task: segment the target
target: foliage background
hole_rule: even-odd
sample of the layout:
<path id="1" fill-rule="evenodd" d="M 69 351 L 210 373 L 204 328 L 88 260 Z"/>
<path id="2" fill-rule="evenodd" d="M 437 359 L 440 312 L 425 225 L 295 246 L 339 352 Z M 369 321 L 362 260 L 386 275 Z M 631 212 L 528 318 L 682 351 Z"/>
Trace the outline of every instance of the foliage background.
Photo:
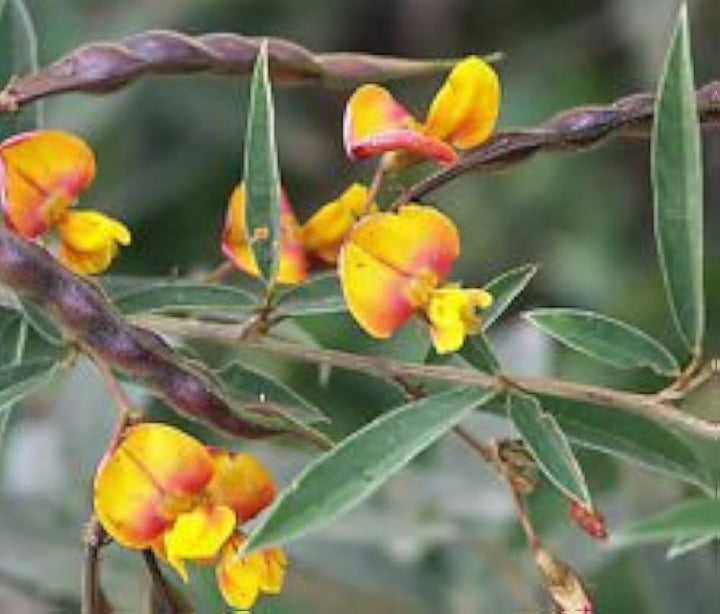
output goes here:
<path id="1" fill-rule="evenodd" d="M 196 33 L 225 30 L 287 37 L 316 50 L 353 50 L 421 57 L 504 50 L 508 58 L 499 66 L 504 90 L 501 127 L 533 124 L 566 107 L 597 102 L 655 87 L 676 6 L 672 0 L 547 1 L 409 0 L 377 1 L 191 0 L 28 0 L 38 33 L 41 64 L 90 39 L 115 38 L 158 26 Z M 289 586 L 282 597 L 267 604 L 264 611 L 285 613 L 356 611 L 429 612 L 441 609 L 452 613 L 550 611 L 535 590 L 536 583 L 503 486 L 457 442 L 447 438 L 381 491 L 370 503 L 324 532 L 293 547 Z M 590 308 L 634 322 L 675 348 L 678 343 L 671 330 L 652 238 L 648 147 L 645 141 L 618 140 L 581 155 L 544 154 L 503 174 L 469 176 L 437 192 L 432 199 L 452 215 L 462 230 L 464 251 L 456 273 L 470 285 L 527 261 L 540 263 L 541 269 L 519 307 L 568 305 Z M 195 274 L 219 262 L 219 233 L 229 192 L 239 177 L 247 80 L 193 75 L 185 78 L 148 78 L 108 98 L 64 96 L 45 103 L 45 124 L 80 132 L 96 147 L 100 175 L 84 202 L 115 213 L 133 228 L 134 244 L 122 256 L 114 272 L 148 275 Z M 82 367 L 69 380 L 26 402 L 15 413 L 0 464 L 0 612 L 75 612 L 82 526 L 89 507 L 88 485 L 114 414 L 90 370 Z M 563 503 L 547 491 L 535 499 L 535 512 L 554 548 L 584 574 L 598 598 L 599 612 L 695 612 L 720 601 L 718 547 L 706 548 L 668 563 L 660 546 L 622 552 L 604 549 L 567 526 Z M 301 219 L 357 178 L 368 179 L 371 168 L 347 163 L 341 150 L 340 123 L 347 90 L 277 89 L 276 93 L 279 145 L 284 182 Z M 580 456 L 591 487 L 612 528 L 675 501 L 687 486 L 586 451 Z M 323 390 L 315 368 L 272 364 L 317 401 L 345 432 L 396 400 L 361 377 L 338 373 Z M 495 333 L 511 369 L 536 373 L 557 372 L 587 381 L 618 382 L 617 376 L 548 343 L 510 317 Z M 705 135 L 708 300 L 712 306 L 708 328 L 715 354 L 720 346 L 720 246 L 712 240 L 720 231 L 717 135 Z M 720 6 L 710 0 L 690 2 L 697 83 L 718 77 Z M 106 581 L 125 611 L 137 611 L 131 599 L 144 589 L 142 571 L 132 559 L 114 554 Z M 260 443 L 255 450 L 285 480 L 308 460 L 302 451 Z M 357 330 L 342 318 L 305 322 L 307 329 L 339 346 L 357 344 Z M 421 115 L 437 84 L 432 78 L 392 86 Z M 505 432 L 501 422 L 478 417 L 478 426 L 488 432 Z M 0 69 L 7 75 L 6 30 L 2 30 Z M 626 385 L 650 384 L 633 373 Z M 14 130 L 6 121 L 1 136 Z"/>

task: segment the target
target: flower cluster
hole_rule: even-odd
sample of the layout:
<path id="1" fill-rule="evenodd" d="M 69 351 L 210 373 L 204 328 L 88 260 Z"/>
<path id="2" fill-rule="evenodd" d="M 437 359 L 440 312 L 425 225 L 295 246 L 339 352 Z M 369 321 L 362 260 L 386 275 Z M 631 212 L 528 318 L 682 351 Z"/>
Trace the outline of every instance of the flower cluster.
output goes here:
<path id="1" fill-rule="evenodd" d="M 325 204 L 304 224 L 300 225 L 284 190 L 281 190 L 280 209 L 280 220 L 281 232 L 279 266 L 277 282 L 291 284 L 302 282 L 306 279 L 309 266 L 315 261 L 331 265 L 335 263 L 345 236 L 356 221 L 366 213 L 376 211 L 378 206 L 371 200 L 368 188 L 360 184 L 353 184 L 334 200 Z M 245 227 L 245 185 L 241 184 L 234 189 L 230 198 L 222 238 L 222 252 L 239 269 L 251 275 L 258 276 L 258 270 Z"/>
<path id="2" fill-rule="evenodd" d="M 129 245 L 131 238 L 128 229 L 120 222 L 94 210 L 71 210 L 79 194 L 92 183 L 95 175 L 95 158 L 93 152 L 83 140 L 69 133 L 57 130 L 42 130 L 16 135 L 0 143 L 0 204 L 8 227 L 25 238 L 35 239 L 51 230 L 55 230 L 59 239 L 58 258 L 69 268 L 81 274 L 94 274 L 107 270 L 118 251 L 118 245 Z"/>
<path id="3" fill-rule="evenodd" d="M 452 220 L 433 208 L 411 203 L 394 212 L 380 212 L 367 188 L 356 183 L 337 199 L 321 207 L 304 225 L 300 225 L 284 192 L 280 203 L 281 239 L 278 282 L 297 283 L 304 280 L 313 259 L 337 266 L 348 308 L 359 325 L 372 336 L 385 339 L 417 313 L 429 324 L 432 341 L 438 353 L 458 351 L 467 335 L 478 332 L 482 326 L 476 310 L 489 307 L 493 299 L 485 290 L 462 289 L 460 285 L 444 281 L 460 251 L 459 234 Z M 444 164 L 457 160 L 457 150 L 477 146 L 490 136 L 497 118 L 500 92 L 499 81 L 494 71 L 478 57 L 472 55 L 456 65 L 431 103 L 424 123 L 420 123 L 381 86 L 368 83 L 357 89 L 347 103 L 344 121 L 345 148 L 351 160 L 383 153 L 382 168 L 398 169 L 428 158 Z M 245 206 L 244 189 L 239 185 L 231 196 L 222 241 L 223 252 L 239 269 L 256 276 L 258 271 L 244 224 Z"/>
<path id="4" fill-rule="evenodd" d="M 102 526 L 117 543 L 132 549 L 152 549 L 157 556 L 171 565 L 184 580 L 188 579 L 187 562 L 203 565 L 214 564 L 220 592 L 231 607 L 244 611 L 252 607 L 261 592 L 275 594 L 281 590 L 287 560 L 281 548 L 272 548 L 242 556 L 237 554 L 245 538 L 237 527 L 254 517 L 273 501 L 275 493 L 273 481 L 266 469 L 252 456 L 241 453 L 231 453 L 207 447 L 188 435 L 170 426 L 153 423 L 144 423 L 129 427 L 120 443 L 100 464 L 94 484 L 94 506 Z"/>

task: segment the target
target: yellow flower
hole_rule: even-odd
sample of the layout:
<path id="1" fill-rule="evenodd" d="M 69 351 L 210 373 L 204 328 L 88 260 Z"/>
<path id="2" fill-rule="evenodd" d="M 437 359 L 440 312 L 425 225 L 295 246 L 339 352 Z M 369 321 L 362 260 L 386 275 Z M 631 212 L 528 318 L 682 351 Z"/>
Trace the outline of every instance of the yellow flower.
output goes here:
<path id="1" fill-rule="evenodd" d="M 83 140 L 67 132 L 56 130 L 41 130 L 17 135 L 0 143 L 0 203 L 8 226 L 21 236 L 33 239 L 55 227 L 60 235 L 59 259 L 67 266 L 80 274 L 97 274 L 107 269 L 118 251 L 118 246 L 130 244 L 130 233 L 123 224 L 96 211 L 71 212 L 71 208 L 80 194 L 92 183 L 95 175 L 95 158 L 93 152 Z"/>
<path id="2" fill-rule="evenodd" d="M 119 245 L 128 246 L 131 241 L 130 232 L 124 224 L 97 211 L 67 211 L 56 221 L 56 226 L 60 239 L 60 244 L 58 255 L 61 262 L 75 272 L 83 274 L 94 274 L 102 272 L 108 268 L 119 250 Z"/>
<path id="3" fill-rule="evenodd" d="M 282 560 L 283 571 L 286 564 L 282 550 L 276 549 L 250 554 L 247 559 L 253 563 L 245 566 L 228 557 L 229 550 L 238 551 L 237 526 L 255 516 L 274 500 L 275 488 L 269 473 L 255 458 L 243 453 L 236 454 L 209 448 L 176 428 L 160 424 L 146 423 L 129 427 L 119 445 L 101 463 L 94 484 L 94 506 L 100 522 L 110 536 L 121 545 L 134 549 L 152 548 L 158 556 L 169 563 L 186 582 L 188 578 L 186 563 L 216 564 L 222 594 L 235 595 L 227 586 L 258 586 L 251 598 L 246 597 L 242 607 L 250 607 L 260 592 L 279 592 L 283 576 L 274 565 L 259 575 L 256 560 Z M 231 598 L 227 602 L 233 607 L 238 607 Z"/>
<path id="4" fill-rule="evenodd" d="M 329 264 L 335 264 L 342 244 L 351 228 L 359 218 L 369 213 L 377 212 L 377 204 L 369 201 L 369 190 L 361 184 L 354 183 L 343 192 L 337 199 L 322 206 L 301 228 L 301 238 L 304 248 Z"/>
<path id="5" fill-rule="evenodd" d="M 479 145 L 490 136 L 497 120 L 500 97 L 500 83 L 495 71 L 478 56 L 470 56 L 456 64 L 431 104 L 424 123 L 419 122 L 383 87 L 373 84 L 363 85 L 354 92 L 346 106 L 343 133 L 346 152 L 351 160 L 389 152 L 403 155 L 401 163 L 405 165 L 428 157 L 442 164 L 453 163 L 458 158 L 454 148 L 463 150 Z"/>
<path id="6" fill-rule="evenodd" d="M 466 336 L 479 331 L 481 322 L 475 310 L 490 306 L 492 298 L 486 291 L 479 289 L 463 289 L 457 284 L 440 285 L 449 272 L 460 251 L 459 236 L 457 229 L 451 220 L 434 208 L 411 204 L 400 208 L 397 213 L 375 213 L 359 221 L 350 232 L 340 254 L 339 272 L 345 299 L 351 314 L 365 331 L 377 338 L 388 338 L 414 314 L 420 312 L 430 326 L 431 338 L 438 354 L 459 350 Z"/>

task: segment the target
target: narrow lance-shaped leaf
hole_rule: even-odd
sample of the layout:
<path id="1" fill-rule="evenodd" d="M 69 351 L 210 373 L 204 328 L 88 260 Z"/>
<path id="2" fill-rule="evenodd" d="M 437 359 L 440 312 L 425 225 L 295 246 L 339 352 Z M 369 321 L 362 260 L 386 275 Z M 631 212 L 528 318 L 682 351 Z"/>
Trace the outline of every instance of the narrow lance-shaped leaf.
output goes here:
<path id="1" fill-rule="evenodd" d="M 244 165 L 244 178 L 246 194 L 245 225 L 248 239 L 261 275 L 269 287 L 273 286 L 277 274 L 280 248 L 280 176 L 276 148 L 273 101 L 269 74 L 267 40 L 261 46 L 257 56 L 251 82 L 250 104 L 247 120 Z"/>
<path id="2" fill-rule="evenodd" d="M 248 292 L 234 287 L 188 283 L 168 282 L 125 292 L 114 299 L 115 306 L 125 315 L 144 312 L 161 311 L 170 309 L 189 311 L 201 309 L 232 310 L 251 310 L 256 306 L 259 299 Z"/>
<path id="3" fill-rule="evenodd" d="M 0 411 L 7 407 L 45 383 L 56 373 L 56 360 L 43 358 L 21 363 L 0 369 Z"/>
<path id="4" fill-rule="evenodd" d="M 716 534 L 709 534 L 698 537 L 697 536 L 676 538 L 666 553 L 666 558 L 670 560 L 684 556 L 698 549 L 706 546 L 720 538 L 720 533 Z"/>
<path id="5" fill-rule="evenodd" d="M 483 313 L 483 329 L 486 330 L 504 313 L 514 300 L 525 288 L 537 272 L 537 267 L 531 264 L 528 264 L 512 269 L 498 276 L 485 285 L 484 289 L 490 293 L 493 297 L 493 302 L 489 309 Z"/>
<path id="6" fill-rule="evenodd" d="M 337 274 L 333 272 L 316 275 L 299 285 L 291 287 L 278 298 L 278 308 L 284 315 L 299 316 L 347 312 L 347 306 Z"/>
<path id="7" fill-rule="evenodd" d="M 675 540 L 680 538 L 691 539 L 711 535 L 720 536 L 720 499 L 714 498 L 699 497 L 684 502 L 677 506 L 663 511 L 638 521 L 614 533 L 611 541 L 612 545 L 623 546 L 634 545 L 640 543 Z"/>
<path id="8" fill-rule="evenodd" d="M 672 354 L 659 343 L 639 329 L 613 318 L 592 312 L 568 308 L 544 308 L 525 313 L 525 317 L 533 324 L 565 345 L 594 359 L 618 368 L 627 369 L 647 367 L 659 374 L 670 377 L 678 375 L 681 369 Z"/>
<path id="9" fill-rule="evenodd" d="M 280 381 L 270 376 L 248 368 L 236 362 L 228 365 L 216 373 L 227 393 L 231 395 L 234 400 L 256 406 L 265 405 L 272 405 L 289 413 L 297 416 L 297 420 L 306 423 L 328 422 L 327 418 L 318 408 Z"/>
<path id="10" fill-rule="evenodd" d="M 583 504 L 592 509 L 591 497 L 581 468 L 565 436 L 552 415 L 543 411 L 538 400 L 531 396 L 520 393 L 513 393 L 508 396 L 507 410 L 510 418 L 531 451 L 543 473 L 555 486 L 567 496 Z"/>
<path id="11" fill-rule="evenodd" d="M 481 371 L 488 373 L 498 373 L 501 369 L 499 361 L 494 352 L 485 334 L 481 331 L 479 334 L 467 337 L 459 353 L 470 365 Z"/>
<path id="12" fill-rule="evenodd" d="M 3 46 L 12 50 L 12 74 L 17 75 L 37 72 L 39 67 L 38 54 L 38 42 L 37 35 L 31 14 L 24 0 L 9 0 L 6 9 L 9 15 L 12 32 L 11 43 L 6 42 Z M 34 108 L 28 113 L 21 113 L 15 121 L 14 130 L 18 132 L 39 128 L 43 123 L 43 103 L 39 101 L 34 104 Z M 2 15 L 2 6 L 0 6 L 0 18 Z"/>
<path id="13" fill-rule="evenodd" d="M 701 352 L 705 326 L 705 304 L 703 282 L 703 195 L 701 145 L 696 103 L 687 10 L 684 4 L 681 9 L 658 89 L 652 144 L 652 177 L 654 193 L 654 224 L 660 264 L 674 321 L 681 336 L 692 353 L 698 356 Z"/>
<path id="14" fill-rule="evenodd" d="M 466 389 L 454 389 L 406 404 L 374 420 L 309 465 L 281 494 L 262 522 L 250 536 L 245 548 L 252 550 L 274 543 L 287 542 L 333 520 L 365 499 L 391 476 L 458 422 L 472 409 L 488 401 L 495 394 Z"/>

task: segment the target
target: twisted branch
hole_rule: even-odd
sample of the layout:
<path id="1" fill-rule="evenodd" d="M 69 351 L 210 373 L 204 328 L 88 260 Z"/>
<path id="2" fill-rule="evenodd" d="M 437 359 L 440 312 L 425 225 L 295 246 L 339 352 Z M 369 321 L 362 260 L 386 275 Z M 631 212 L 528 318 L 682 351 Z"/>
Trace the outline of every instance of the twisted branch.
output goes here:
<path id="1" fill-rule="evenodd" d="M 607 105 L 594 105 L 578 107 L 560 112 L 539 125 L 529 128 L 497 133 L 482 145 L 464 154 L 457 163 L 441 169 L 408 189 L 393 204 L 394 208 L 413 200 L 419 199 L 456 178 L 470 171 L 497 171 L 523 161 L 537 153 L 553 151 L 574 152 L 587 149 L 613 136 L 641 138 L 648 137 L 652 127 L 655 98 L 652 93 L 640 93 L 621 98 Z M 720 81 L 713 81 L 700 88 L 697 93 L 697 103 L 699 119 L 704 126 L 714 126 L 720 124 Z"/>
<path id="2" fill-rule="evenodd" d="M 398 77 L 421 76 L 448 69 L 456 60 L 417 60 L 357 53 L 327 53 L 315 54 L 294 42 L 272 37 L 250 37 L 232 33 L 213 33 L 194 37 L 171 31 L 153 30 L 128 37 L 115 42 L 95 42 L 82 46 L 35 73 L 12 79 L 0 95 L 0 113 L 17 111 L 21 106 L 32 101 L 64 92 L 104 93 L 117 89 L 146 74 L 172 74 L 198 72 L 238 75 L 249 74 L 262 41 L 267 39 L 272 76 L 277 83 L 319 83 L 332 85 L 365 81 L 381 81 Z M 486 56 L 490 62 L 499 56 Z"/>

